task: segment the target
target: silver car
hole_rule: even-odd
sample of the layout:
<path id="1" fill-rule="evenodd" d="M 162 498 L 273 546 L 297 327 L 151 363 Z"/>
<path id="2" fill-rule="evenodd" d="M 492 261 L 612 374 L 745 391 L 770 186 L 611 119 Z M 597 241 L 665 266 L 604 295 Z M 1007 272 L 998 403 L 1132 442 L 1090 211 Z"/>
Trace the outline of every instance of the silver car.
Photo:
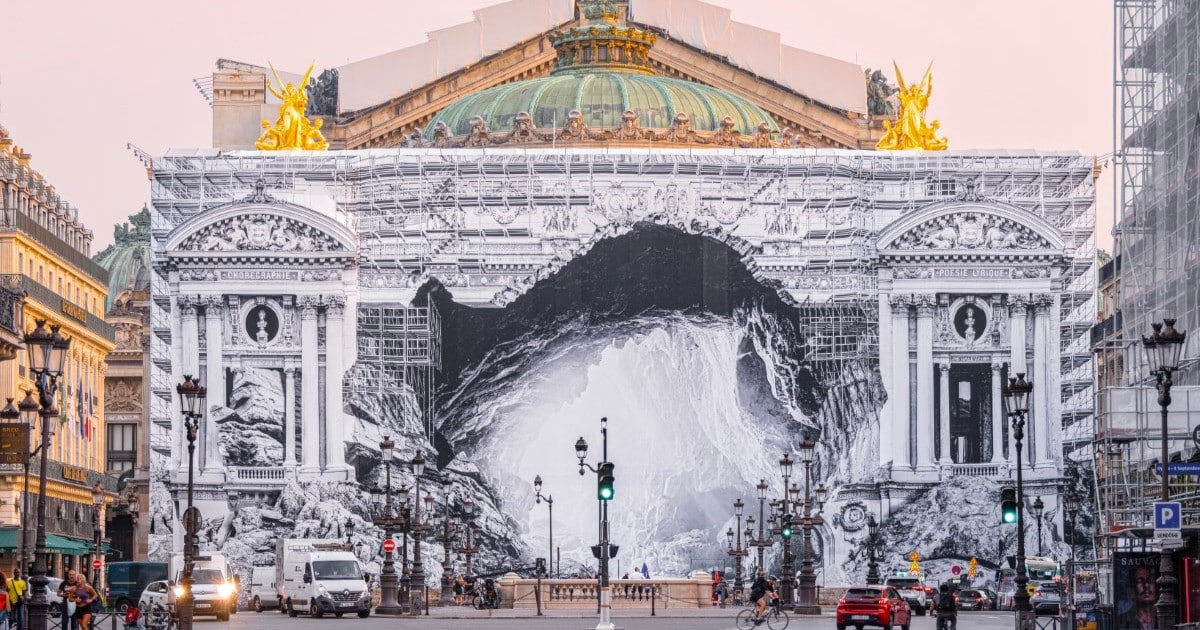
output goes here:
<path id="1" fill-rule="evenodd" d="M 1046 582 L 1038 582 L 1036 590 L 1030 599 L 1030 605 L 1036 615 L 1058 615 L 1064 598 L 1064 587 L 1057 582 L 1048 581 Z"/>

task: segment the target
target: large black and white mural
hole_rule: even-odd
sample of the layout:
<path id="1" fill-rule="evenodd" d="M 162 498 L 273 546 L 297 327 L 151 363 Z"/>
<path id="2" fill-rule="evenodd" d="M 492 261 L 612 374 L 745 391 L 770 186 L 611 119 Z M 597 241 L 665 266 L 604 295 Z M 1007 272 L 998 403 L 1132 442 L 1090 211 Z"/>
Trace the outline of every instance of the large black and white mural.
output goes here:
<path id="1" fill-rule="evenodd" d="M 153 550 L 161 556 L 181 547 L 188 447 L 173 387 L 191 374 L 208 388 L 207 410 L 194 446 L 195 502 L 202 514 L 201 548 L 225 549 L 241 571 L 272 558 L 276 537 L 353 537 L 364 562 L 378 570 L 382 440 L 395 440 L 391 484 L 436 525 L 420 546 L 430 583 L 442 577 L 444 515 L 458 523 L 467 498 L 474 506 L 472 571 L 484 574 L 527 565 L 550 552 L 549 512 L 533 490 L 535 476 L 554 499 L 554 542 L 565 574 L 592 567 L 597 518 L 595 477 L 580 474 L 573 443 L 584 436 L 594 464 L 601 448 L 600 418 L 607 418 L 609 459 L 616 464 L 616 497 L 609 509 L 622 572 L 646 565 L 653 576 L 726 566 L 725 537 L 737 498 L 759 520 L 756 484 L 766 481 L 769 501 L 785 496 L 779 461 L 808 437 L 817 444 L 808 485 L 830 490 L 814 535 L 821 584 L 840 585 L 863 579 L 867 515 L 881 519 L 889 548 L 919 551 L 933 573 L 973 557 L 993 564 L 1014 541 L 997 529 L 996 488 L 1013 475 L 1013 453 L 996 394 L 1007 375 L 1023 370 L 1046 392 L 1031 415 L 1027 483 L 1048 495 L 1066 482 L 1061 429 L 1067 390 L 1056 367 L 1078 331 L 1072 285 L 1087 268 L 1071 263 L 1093 245 L 1061 226 L 1092 202 L 1089 159 L 1037 154 L 966 163 L 949 153 L 915 162 L 885 161 L 868 151 L 807 154 L 655 152 L 652 172 L 636 152 L 496 153 L 371 150 L 328 154 L 338 158 L 299 165 L 265 153 L 175 158 L 155 164 L 153 319 Z M 992 185 L 1029 170 L 1055 180 L 1069 204 L 1049 203 L 1048 187 L 1016 190 Z M 1048 500 L 1045 548 L 1063 544 L 1057 505 Z M 450 536 L 452 570 L 466 571 L 462 532 Z M 410 462 L 419 451 L 428 460 L 417 497 Z M 803 498 L 806 468 L 797 462 L 789 480 Z M 779 543 L 765 553 L 769 570 L 779 571 Z M 916 186 L 940 172 L 948 185 Z M 885 557 L 885 569 L 908 561 Z"/>

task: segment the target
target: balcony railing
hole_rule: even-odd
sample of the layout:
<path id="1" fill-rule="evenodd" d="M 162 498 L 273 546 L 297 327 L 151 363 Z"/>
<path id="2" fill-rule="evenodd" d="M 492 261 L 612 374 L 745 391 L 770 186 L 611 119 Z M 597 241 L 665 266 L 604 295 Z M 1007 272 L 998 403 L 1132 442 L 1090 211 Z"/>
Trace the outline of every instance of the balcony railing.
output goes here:
<path id="1" fill-rule="evenodd" d="M 11 274 L 2 277 L 14 279 L 24 291 L 27 299 L 34 300 L 53 312 L 59 313 L 81 323 L 89 330 L 111 341 L 115 340 L 115 330 L 113 326 L 101 318 L 89 312 L 81 306 L 63 297 L 51 289 L 41 284 L 29 276 L 17 274 Z"/>
<path id="2" fill-rule="evenodd" d="M 108 271 L 103 267 L 89 258 L 86 254 L 72 246 L 48 229 L 39 224 L 32 218 L 20 212 L 9 212 L 0 223 L 0 229 L 13 229 L 26 235 L 44 247 L 67 264 L 77 270 L 90 276 L 101 284 L 107 286 L 109 279 Z"/>
<path id="3" fill-rule="evenodd" d="M 231 467 L 227 469 L 227 477 L 230 482 L 256 482 L 272 484 L 283 484 L 286 480 L 284 467 Z"/>
<path id="4" fill-rule="evenodd" d="M 985 464 L 953 464 L 950 468 L 951 476 L 956 477 L 995 477 L 1008 474 L 1006 468 L 999 464 Z"/>

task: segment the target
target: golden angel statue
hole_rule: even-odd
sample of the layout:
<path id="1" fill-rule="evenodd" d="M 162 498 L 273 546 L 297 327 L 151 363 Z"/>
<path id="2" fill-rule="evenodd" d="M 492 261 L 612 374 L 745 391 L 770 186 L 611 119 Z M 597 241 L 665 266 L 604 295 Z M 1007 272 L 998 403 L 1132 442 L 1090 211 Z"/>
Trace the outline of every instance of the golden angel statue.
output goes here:
<path id="1" fill-rule="evenodd" d="M 875 147 L 880 150 L 946 150 L 948 146 L 947 140 L 936 135 L 940 124 L 936 119 L 927 123 L 925 119 L 926 111 L 932 90 L 931 61 L 920 84 L 906 84 L 898 67 L 894 62 L 899 91 L 897 95 L 900 101 L 900 111 L 894 126 L 888 121 L 882 122 L 886 133 Z"/>
<path id="2" fill-rule="evenodd" d="M 278 90 L 268 82 L 267 89 L 281 101 L 278 119 L 273 125 L 267 120 L 262 121 L 263 133 L 255 143 L 255 147 L 261 150 L 328 150 L 328 143 L 320 131 L 324 121 L 318 118 L 311 122 L 304 116 L 308 101 L 306 90 L 315 62 L 309 67 L 299 85 L 283 82 L 272 64 L 269 64 L 275 80 Z"/>

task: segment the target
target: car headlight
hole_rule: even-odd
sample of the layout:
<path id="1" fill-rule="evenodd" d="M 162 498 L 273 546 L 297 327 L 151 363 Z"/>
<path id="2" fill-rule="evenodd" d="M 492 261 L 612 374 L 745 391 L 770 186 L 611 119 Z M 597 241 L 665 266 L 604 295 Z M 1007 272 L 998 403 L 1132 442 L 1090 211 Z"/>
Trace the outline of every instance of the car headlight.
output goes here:
<path id="1" fill-rule="evenodd" d="M 229 583 L 224 583 L 218 586 L 218 592 L 221 597 L 228 597 L 234 593 L 236 589 L 234 585 Z"/>
<path id="2" fill-rule="evenodd" d="M 318 585 L 317 590 L 320 595 L 325 597 L 329 597 L 329 593 L 327 589 L 322 585 Z"/>
<path id="3" fill-rule="evenodd" d="M 186 591 L 182 584 L 174 586 L 174 592 L 177 597 L 183 597 Z"/>

